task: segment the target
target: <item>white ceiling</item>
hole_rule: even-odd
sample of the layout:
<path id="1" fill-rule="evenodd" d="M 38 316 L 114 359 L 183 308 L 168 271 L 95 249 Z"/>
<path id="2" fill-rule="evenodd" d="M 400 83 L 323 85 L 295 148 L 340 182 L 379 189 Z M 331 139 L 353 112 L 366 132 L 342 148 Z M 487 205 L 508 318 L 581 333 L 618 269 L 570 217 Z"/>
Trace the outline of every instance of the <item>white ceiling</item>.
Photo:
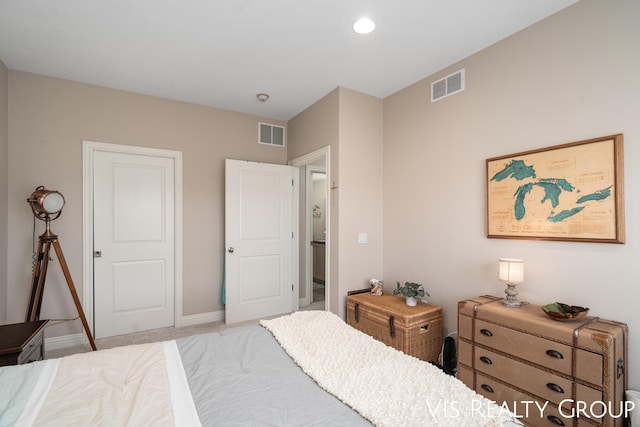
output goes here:
<path id="1" fill-rule="evenodd" d="M 0 0 L 0 59 L 9 68 L 277 119 L 288 120 L 337 87 L 342 86 L 383 98 L 444 68 L 578 1 L 576 0 Z M 378 25 L 371 35 L 358 35 L 350 29 L 354 20 L 369 15 Z M 261 104 L 255 96 L 261 92 L 268 93 L 271 99 Z"/>

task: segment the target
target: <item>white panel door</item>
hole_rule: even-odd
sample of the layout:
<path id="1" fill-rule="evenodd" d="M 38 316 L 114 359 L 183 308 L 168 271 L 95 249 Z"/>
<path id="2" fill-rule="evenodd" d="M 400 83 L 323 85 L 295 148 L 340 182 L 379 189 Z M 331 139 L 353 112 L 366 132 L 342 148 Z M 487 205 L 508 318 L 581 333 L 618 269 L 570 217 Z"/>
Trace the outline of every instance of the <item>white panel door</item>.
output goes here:
<path id="1" fill-rule="evenodd" d="M 106 152 L 96 152 L 94 158 L 94 297 L 94 321 L 95 337 L 99 338 L 174 325 L 175 247 L 174 223 L 175 167 L 173 158 Z"/>
<path id="2" fill-rule="evenodd" d="M 234 160 L 226 160 L 225 233 L 226 302 L 225 319 L 229 324 L 293 311 L 293 259 L 294 251 L 293 228 L 294 221 L 293 210 L 294 179 L 295 167 Z"/>

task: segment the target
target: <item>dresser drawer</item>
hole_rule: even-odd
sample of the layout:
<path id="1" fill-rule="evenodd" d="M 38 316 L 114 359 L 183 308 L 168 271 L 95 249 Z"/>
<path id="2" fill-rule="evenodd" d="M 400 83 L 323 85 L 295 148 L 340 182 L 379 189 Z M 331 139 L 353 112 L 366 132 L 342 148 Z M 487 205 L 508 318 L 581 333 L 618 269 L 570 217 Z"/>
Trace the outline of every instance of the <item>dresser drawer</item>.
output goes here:
<path id="1" fill-rule="evenodd" d="M 475 379 L 477 383 L 477 393 L 495 402 L 500 405 L 505 404 L 526 426 L 539 427 L 573 426 L 577 420 L 577 427 L 595 427 L 593 423 L 601 423 L 600 419 L 591 418 L 592 423 L 587 420 L 583 414 L 575 419 L 576 412 L 571 410 L 570 406 L 564 406 L 560 408 L 553 404 L 541 400 L 520 391 L 514 389 L 491 378 L 478 373 Z"/>
<path id="2" fill-rule="evenodd" d="M 570 409 L 561 413 L 557 406 L 511 387 L 495 379 L 480 373 L 476 373 L 470 368 L 466 366 L 458 366 L 458 379 L 466 384 L 469 388 L 473 388 L 480 395 L 495 402 L 502 407 L 510 411 L 527 426 L 544 427 L 573 426 Z"/>
<path id="3" fill-rule="evenodd" d="M 567 426 L 572 426 L 574 420 L 570 417 L 571 413 L 567 411 L 561 413 L 557 406 L 546 402 L 512 388 L 491 378 L 478 373 L 476 376 L 476 392 L 500 405 L 505 405 L 522 421 L 528 426 L 538 427 Z"/>
<path id="4" fill-rule="evenodd" d="M 462 340 L 458 340 L 458 364 L 461 364 L 469 366 L 473 366 L 473 355 L 472 351 L 473 347 L 472 344 Z"/>
<path id="5" fill-rule="evenodd" d="M 475 351 L 474 365 L 475 369 L 479 371 L 500 379 L 519 388 L 526 390 L 535 395 L 552 402 L 558 404 L 564 399 L 572 399 L 572 381 L 510 358 L 476 346 Z"/>
<path id="6" fill-rule="evenodd" d="M 603 357 L 602 355 L 582 350 L 576 350 L 576 377 L 595 385 L 600 385 L 604 383 L 604 368 Z"/>
<path id="7" fill-rule="evenodd" d="M 570 346 L 481 320 L 476 320 L 474 330 L 475 342 L 510 354 L 564 374 L 572 375 L 572 364 L 576 363 L 576 377 L 593 384 L 602 384 L 603 364 L 602 356 L 582 349 L 574 349 Z"/>
<path id="8" fill-rule="evenodd" d="M 473 370 L 468 366 L 463 365 L 461 364 L 457 364 L 456 378 L 464 383 L 468 388 L 474 389 L 474 378 L 475 374 Z"/>
<path id="9" fill-rule="evenodd" d="M 473 339 L 472 332 L 473 332 L 472 327 L 472 318 L 462 315 L 458 315 L 458 337 L 466 339 L 471 341 Z"/>
<path id="10" fill-rule="evenodd" d="M 542 338 L 480 320 L 476 320 L 474 330 L 474 334 L 475 342 L 511 354 L 515 356 L 568 375 L 572 374 L 572 347 Z"/>

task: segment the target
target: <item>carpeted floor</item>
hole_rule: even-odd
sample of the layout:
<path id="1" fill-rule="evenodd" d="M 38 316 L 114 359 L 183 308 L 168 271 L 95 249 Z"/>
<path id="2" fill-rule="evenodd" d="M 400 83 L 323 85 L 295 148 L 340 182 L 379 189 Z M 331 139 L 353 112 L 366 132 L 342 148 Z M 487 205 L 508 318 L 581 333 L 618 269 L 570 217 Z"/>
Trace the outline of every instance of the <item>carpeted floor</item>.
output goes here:
<path id="1" fill-rule="evenodd" d="M 171 327 L 158 329 L 105 338 L 95 340 L 97 349 L 99 350 L 129 345 L 165 341 L 187 336 L 224 330 L 226 328 L 258 323 L 258 319 L 228 326 L 222 321 L 207 323 L 179 328 Z M 88 343 L 85 345 L 81 345 L 52 350 L 45 350 L 45 358 L 48 359 L 56 358 L 73 354 L 92 351 Z M 316 302 L 308 306 L 302 307 L 299 310 L 324 310 L 324 299 Z M 324 292 L 321 297 L 324 298 Z"/>

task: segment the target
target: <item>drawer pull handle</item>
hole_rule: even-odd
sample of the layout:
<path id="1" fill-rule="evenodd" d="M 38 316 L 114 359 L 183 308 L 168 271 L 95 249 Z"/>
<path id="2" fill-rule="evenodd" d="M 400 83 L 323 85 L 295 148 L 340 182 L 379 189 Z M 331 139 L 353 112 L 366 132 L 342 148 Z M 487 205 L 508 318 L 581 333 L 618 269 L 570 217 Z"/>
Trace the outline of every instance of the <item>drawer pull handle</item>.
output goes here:
<path id="1" fill-rule="evenodd" d="M 616 378 L 620 378 L 624 373 L 624 364 L 623 359 L 619 359 L 617 362 L 617 371 Z"/>
<path id="2" fill-rule="evenodd" d="M 558 351 L 550 349 L 546 351 L 546 354 L 551 357 L 558 359 L 562 359 L 564 358 L 562 354 Z"/>
<path id="3" fill-rule="evenodd" d="M 547 387 L 553 391 L 563 394 L 564 392 L 564 390 L 558 385 L 554 383 L 547 383 Z"/>
<path id="4" fill-rule="evenodd" d="M 494 393 L 494 391 L 492 387 L 486 384 L 482 384 L 481 387 L 484 390 L 489 393 Z"/>
<path id="5" fill-rule="evenodd" d="M 557 425 L 561 426 L 565 426 L 565 423 L 559 418 L 553 415 L 548 415 L 547 418 L 548 420 Z"/>
<path id="6" fill-rule="evenodd" d="M 358 322 L 359 322 L 359 303 L 355 303 L 354 313 L 355 315 L 355 321 Z"/>
<path id="7" fill-rule="evenodd" d="M 484 356 L 481 356 L 480 359 L 483 362 L 489 365 L 491 365 L 493 364 L 492 360 L 488 357 Z"/>
<path id="8" fill-rule="evenodd" d="M 490 330 L 482 328 L 480 331 L 481 334 L 486 336 L 491 337 L 493 336 L 492 332 Z"/>

